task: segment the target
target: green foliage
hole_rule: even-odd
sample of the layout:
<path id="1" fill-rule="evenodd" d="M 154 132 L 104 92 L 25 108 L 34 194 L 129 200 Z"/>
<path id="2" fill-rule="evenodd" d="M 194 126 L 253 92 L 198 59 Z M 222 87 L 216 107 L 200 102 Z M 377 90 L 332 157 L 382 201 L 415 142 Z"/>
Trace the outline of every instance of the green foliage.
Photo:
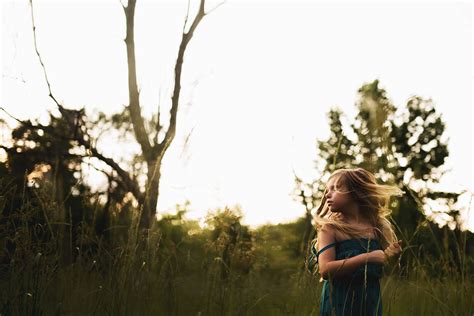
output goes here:
<path id="1" fill-rule="evenodd" d="M 16 234 L 8 239 L 15 244 L 15 249 L 9 253 L 2 246 L 0 270 L 0 313 L 7 315 L 28 314 L 39 315 L 60 314 L 167 315 L 318 315 L 321 286 L 318 275 L 313 276 L 300 269 L 302 260 L 298 249 L 305 218 L 288 224 L 265 225 L 253 230 L 240 224 L 241 216 L 238 208 L 225 208 L 209 213 L 206 227 L 201 228 L 198 222 L 184 218 L 189 204 L 176 205 L 176 213 L 164 215 L 151 230 L 146 239 L 136 238 L 138 231 L 131 226 L 124 229 L 109 228 L 115 233 L 110 235 L 111 240 L 107 242 L 100 236 L 88 231 L 89 223 L 80 223 L 81 233 L 75 246 L 76 255 L 72 263 L 64 264 L 59 260 L 62 249 L 52 239 L 38 240 L 35 236 L 39 226 L 29 225 L 31 217 L 40 216 L 44 211 L 34 204 L 23 203 L 23 210 L 16 219 Z M 474 285 L 473 234 L 464 233 L 452 237 L 453 230 L 445 230 L 447 243 L 439 244 L 442 256 L 417 256 L 409 274 L 402 277 L 399 270 L 390 271 L 382 281 L 382 293 L 384 309 L 387 313 L 431 315 L 440 312 L 444 314 L 470 314 L 474 309 L 474 301 L 471 293 Z M 419 230 L 420 237 L 427 241 L 434 237 L 426 230 Z M 450 259 L 461 262 L 461 270 L 451 269 Z M 3 212 L 1 225 L 10 225 L 14 219 L 5 217 Z M 8 190 L 2 181 L 1 192 L 3 197 Z M 402 256 L 417 249 L 406 247 Z M 451 249 L 458 253 L 459 257 L 450 257 Z M 135 209 L 130 214 L 137 214 Z"/>
<path id="2" fill-rule="evenodd" d="M 174 214 L 161 214 L 148 231 L 139 230 L 137 225 L 141 210 L 129 193 L 110 176 L 108 191 L 93 193 L 82 180 L 83 151 L 70 138 L 64 120 L 51 117 L 50 123 L 42 129 L 23 126 L 13 131 L 13 145 L 6 149 L 8 160 L 0 165 L 0 314 L 5 315 L 97 315 L 318 315 L 321 286 L 318 275 L 312 275 L 305 270 L 304 262 L 307 254 L 303 240 L 310 240 L 312 235 L 303 233 L 309 228 L 307 215 L 291 223 L 262 226 L 253 230 L 242 224 L 242 210 L 238 207 L 225 207 L 209 212 L 203 223 L 187 218 L 190 202 L 177 206 Z M 460 230 L 459 218 L 461 209 L 455 207 L 459 194 L 450 192 L 418 191 L 411 188 L 412 181 L 438 181 L 441 174 L 438 170 L 447 155 L 447 147 L 441 140 L 445 126 L 428 100 L 411 98 L 405 110 L 397 114 L 385 94 L 375 82 L 360 88 L 359 112 L 350 134 L 342 123 L 342 112 L 334 110 L 329 113 L 331 133 L 327 141 L 319 142 L 321 161 L 326 163 L 324 172 L 345 166 L 354 166 L 367 161 L 375 162 L 380 177 L 401 185 L 408 195 L 393 205 L 394 222 L 405 241 L 401 269 L 387 270 L 382 282 L 383 310 L 389 314 L 453 314 L 468 315 L 474 312 L 474 300 L 471 294 L 474 289 L 474 237 L 472 233 Z M 454 229 L 438 226 L 421 212 L 426 199 L 446 200 L 449 211 L 443 214 L 449 217 Z M 302 190 L 296 193 L 309 212 L 315 207 L 322 191 L 323 183 L 306 184 L 298 179 Z M 96 122 L 106 129 L 120 126 L 125 134 L 130 132 L 127 111 L 113 116 L 99 115 Z M 405 182 L 405 172 L 414 171 L 410 181 Z M 142 162 L 138 158 L 135 168 L 139 169 Z M 56 134 L 63 129 L 66 137 Z M 376 149 L 387 145 L 382 153 Z M 372 107 L 378 103 L 382 110 Z M 405 145 L 414 141 L 414 146 Z"/>
<path id="3" fill-rule="evenodd" d="M 399 198 L 391 200 L 392 221 L 400 238 L 414 246 L 420 248 L 424 254 L 435 248 L 435 244 L 441 237 L 437 235 L 421 248 L 422 242 L 419 232 L 430 226 L 436 216 L 447 215 L 448 223 L 460 230 L 460 210 L 455 204 L 461 193 L 449 192 L 438 192 L 431 188 L 431 184 L 439 182 L 443 173 L 442 167 L 449 153 L 444 133 L 445 125 L 435 108 L 431 99 L 424 99 L 418 96 L 410 97 L 405 107 L 398 109 L 392 104 L 385 90 L 379 87 L 379 80 L 373 82 L 365 84 L 358 90 L 358 98 L 356 103 L 357 113 L 349 126 L 343 124 L 344 113 L 336 108 L 331 109 L 328 114 L 330 135 L 326 140 L 318 140 L 318 158 L 316 162 L 317 169 L 320 173 L 315 181 L 306 184 L 296 176 L 295 199 L 305 205 L 307 212 L 306 221 L 311 222 L 311 214 L 319 204 L 324 190 L 324 181 L 335 169 L 360 167 L 372 171 L 381 182 L 398 185 L 406 194 Z M 314 227 L 307 225 L 308 232 L 304 234 L 303 241 L 307 257 L 311 238 L 314 238 Z M 445 205 L 448 211 L 429 209 L 433 215 L 427 216 L 426 207 L 432 199 L 440 205 Z M 413 255 L 406 255 L 402 264 L 408 267 L 411 261 L 415 260 Z"/>

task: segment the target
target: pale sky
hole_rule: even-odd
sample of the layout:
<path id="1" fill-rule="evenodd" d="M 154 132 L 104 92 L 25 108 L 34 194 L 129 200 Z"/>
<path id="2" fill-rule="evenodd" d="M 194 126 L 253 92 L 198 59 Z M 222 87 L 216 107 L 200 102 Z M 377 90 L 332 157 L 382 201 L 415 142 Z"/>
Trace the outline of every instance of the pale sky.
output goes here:
<path id="1" fill-rule="evenodd" d="M 396 107 L 404 107 L 408 98 L 414 94 L 431 99 L 447 125 L 450 155 L 444 167 L 451 170 L 442 181 L 442 189 L 456 191 L 467 189 L 474 193 L 473 172 L 473 138 L 472 5 L 466 2 L 448 3 L 375 2 L 347 3 L 340 2 L 248 1 L 229 0 L 203 19 L 186 51 L 182 83 L 182 102 L 178 116 L 178 134 L 164 159 L 158 208 L 158 213 L 171 212 L 176 204 L 191 200 L 189 218 L 201 218 L 211 209 L 239 204 L 244 212 L 243 223 L 251 225 L 292 221 L 304 214 L 304 207 L 289 196 L 294 188 L 293 169 L 305 180 L 312 180 L 317 139 L 325 139 L 329 133 L 326 114 L 332 106 L 339 106 L 351 120 L 356 111 L 357 88 L 377 78 Z M 128 101 L 124 16 L 119 0 L 85 1 L 34 1 L 38 44 L 55 96 L 67 107 L 85 107 L 111 113 L 119 111 Z M 168 119 L 174 65 L 188 1 L 138 1 L 135 20 L 138 73 L 143 110 L 147 116 L 161 104 L 163 121 Z M 2 1 L 2 106 L 13 115 L 22 118 L 45 117 L 47 109 L 54 109 L 33 44 L 30 12 L 27 0 Z M 100 150 L 112 157 L 128 157 L 133 148 L 118 145 L 112 134 L 100 142 Z M 91 180 L 94 186 L 101 186 L 106 180 L 93 173 Z M 458 203 L 467 210 L 469 197 L 466 193 Z M 185 138 L 192 131 L 188 146 L 183 150 Z M 208 10 L 221 2 L 214 1 L 207 4 Z M 474 216 L 470 215 L 470 227 L 474 230 Z"/>

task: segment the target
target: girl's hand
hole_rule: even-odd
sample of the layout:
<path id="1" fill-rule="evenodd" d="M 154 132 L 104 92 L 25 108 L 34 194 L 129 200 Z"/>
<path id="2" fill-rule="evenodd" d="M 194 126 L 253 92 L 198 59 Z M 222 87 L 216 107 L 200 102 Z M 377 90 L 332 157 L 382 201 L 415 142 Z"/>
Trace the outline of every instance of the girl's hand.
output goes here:
<path id="1" fill-rule="evenodd" d="M 402 248 L 401 246 L 402 240 L 397 241 L 399 242 L 395 242 L 388 246 L 384 251 L 384 252 L 388 258 L 393 258 L 397 257 L 401 254 Z"/>
<path id="2" fill-rule="evenodd" d="M 368 252 L 367 255 L 368 256 L 367 261 L 370 263 L 372 263 L 384 265 L 388 262 L 388 258 L 384 251 L 380 250 L 373 250 L 375 251 Z"/>

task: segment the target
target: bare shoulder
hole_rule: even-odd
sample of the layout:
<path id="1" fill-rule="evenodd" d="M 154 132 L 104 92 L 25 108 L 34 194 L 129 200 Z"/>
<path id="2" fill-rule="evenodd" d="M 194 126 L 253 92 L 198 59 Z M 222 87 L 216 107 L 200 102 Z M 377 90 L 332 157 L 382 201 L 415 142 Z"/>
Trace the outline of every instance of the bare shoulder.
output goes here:
<path id="1" fill-rule="evenodd" d="M 323 224 L 319 230 L 319 232 L 332 233 L 333 235 L 336 230 L 334 226 L 334 225 L 328 223 L 324 223 L 326 224 Z"/>
<path id="2" fill-rule="evenodd" d="M 318 232 L 318 250 L 319 250 L 325 246 L 336 241 L 336 230 L 332 225 L 328 224 L 324 224 L 320 229 Z"/>

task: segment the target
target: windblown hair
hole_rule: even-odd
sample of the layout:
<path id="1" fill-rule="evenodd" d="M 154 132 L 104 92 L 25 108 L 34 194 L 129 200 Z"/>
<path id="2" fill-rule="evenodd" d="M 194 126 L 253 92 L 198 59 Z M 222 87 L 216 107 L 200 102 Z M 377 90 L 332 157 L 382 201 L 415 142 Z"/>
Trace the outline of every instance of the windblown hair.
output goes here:
<path id="1" fill-rule="evenodd" d="M 360 215 L 370 222 L 381 245 L 384 249 L 392 243 L 397 241 L 397 237 L 388 218 L 391 212 L 389 208 L 390 197 L 395 195 L 398 196 L 405 193 L 396 186 L 390 185 L 378 184 L 374 175 L 370 172 L 362 168 L 350 169 L 346 168 L 335 170 L 328 179 L 334 178 L 334 182 L 336 191 L 341 192 L 341 183 L 345 184 L 349 191 L 345 192 L 350 194 L 352 199 L 357 203 L 359 207 Z M 339 213 L 330 211 L 326 200 L 327 187 L 326 187 L 322 200 L 313 217 L 312 223 L 318 232 L 323 225 L 327 224 L 341 232 L 354 238 L 359 238 L 367 235 L 366 231 L 363 231 L 341 220 Z"/>

